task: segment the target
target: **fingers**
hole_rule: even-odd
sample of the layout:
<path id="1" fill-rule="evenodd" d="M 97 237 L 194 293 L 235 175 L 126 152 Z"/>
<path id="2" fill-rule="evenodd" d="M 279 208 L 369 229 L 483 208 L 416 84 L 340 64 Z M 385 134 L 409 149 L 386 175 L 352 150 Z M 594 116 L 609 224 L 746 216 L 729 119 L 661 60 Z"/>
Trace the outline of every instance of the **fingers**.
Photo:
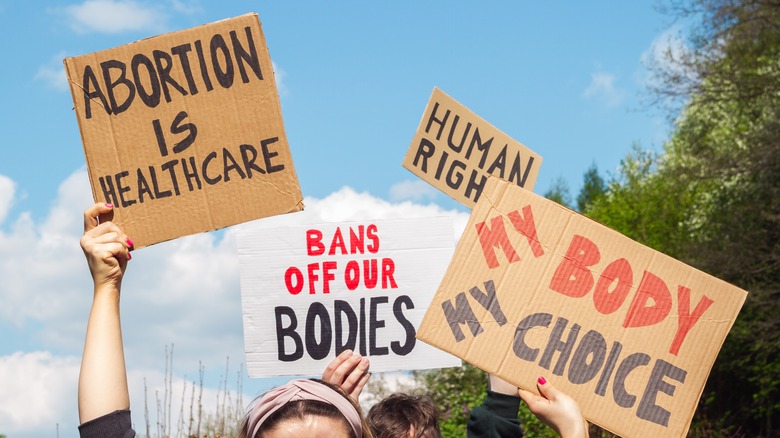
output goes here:
<path id="1" fill-rule="evenodd" d="M 113 211 L 113 205 L 109 203 L 96 203 L 84 211 L 84 229 L 85 233 L 99 225 L 99 216 Z"/>
<path id="2" fill-rule="evenodd" d="M 537 387 L 541 395 L 545 398 L 549 400 L 555 400 L 559 392 L 551 383 L 547 382 L 544 377 L 540 376 L 537 380 Z"/>
<path id="3" fill-rule="evenodd" d="M 323 373 L 323 380 L 339 386 L 354 399 L 357 400 L 370 375 L 368 371 L 370 364 L 369 359 L 364 357 L 350 350 L 345 350 L 330 362 Z"/>

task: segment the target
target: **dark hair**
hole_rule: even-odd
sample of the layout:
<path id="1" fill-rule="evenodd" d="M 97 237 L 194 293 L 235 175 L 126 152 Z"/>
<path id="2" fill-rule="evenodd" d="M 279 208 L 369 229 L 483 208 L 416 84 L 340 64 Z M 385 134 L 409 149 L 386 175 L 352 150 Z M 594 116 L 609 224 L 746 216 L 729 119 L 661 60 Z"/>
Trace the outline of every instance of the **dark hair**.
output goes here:
<path id="1" fill-rule="evenodd" d="M 288 420 L 302 420 L 309 416 L 319 416 L 333 419 L 343 425 L 344 430 L 349 438 L 357 438 L 353 429 L 342 413 L 333 405 L 329 403 L 315 400 L 298 400 L 289 402 L 268 417 L 259 428 L 256 436 L 249 436 L 253 432 L 248 429 L 249 415 L 246 415 L 240 426 L 238 434 L 238 438 L 257 438 Z M 350 402 L 356 409 L 361 418 L 363 425 L 363 438 L 372 438 L 369 427 L 358 404 L 347 395 L 340 387 L 318 379 L 310 379 L 329 387 L 340 394 Z"/>
<path id="2" fill-rule="evenodd" d="M 413 395 L 401 393 L 395 393 L 384 399 L 372 407 L 367 416 L 368 422 L 375 438 L 389 438 L 406 437 L 411 429 L 414 428 L 416 438 L 428 433 L 430 437 L 441 438 L 438 420 L 438 410 L 432 399 L 426 395 Z"/>

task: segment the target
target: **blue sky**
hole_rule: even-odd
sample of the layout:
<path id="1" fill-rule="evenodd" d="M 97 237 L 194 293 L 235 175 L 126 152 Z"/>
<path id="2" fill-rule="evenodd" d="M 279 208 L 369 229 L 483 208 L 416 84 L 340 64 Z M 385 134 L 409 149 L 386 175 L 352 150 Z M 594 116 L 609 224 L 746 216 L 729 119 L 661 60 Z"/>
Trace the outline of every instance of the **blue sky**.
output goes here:
<path id="1" fill-rule="evenodd" d="M 295 2 L 160 0 L 0 1 L 3 67 L 0 71 L 0 276 L 0 432 L 15 437 L 52 436 L 58 424 L 61 437 L 76 436 L 75 386 L 91 289 L 88 273 L 78 246 L 82 210 L 92 202 L 80 138 L 62 63 L 64 57 L 84 54 L 152 36 L 254 11 L 258 12 L 276 71 L 287 135 L 307 207 L 306 220 L 360 220 L 366 218 L 451 215 L 464 225 L 468 212 L 400 167 L 434 85 L 544 158 L 534 192 L 545 193 L 557 178 L 564 178 L 575 197 L 586 169 L 595 162 L 604 177 L 614 171 L 633 143 L 659 150 L 669 130 L 661 112 L 646 107 L 642 96 L 650 79 L 645 63 L 677 41 L 671 19 L 655 11 L 654 2 L 578 1 L 544 2 Z M 140 423 L 144 377 L 151 387 L 162 382 L 165 345 L 175 344 L 175 382 L 196 375 L 199 360 L 206 366 L 206 386 L 215 392 L 229 356 L 234 373 L 243 357 L 237 262 L 233 230 L 188 237 L 140 250 L 133 259 L 123 293 L 123 317 L 135 421 Z M 245 382 L 245 392 L 251 397 L 272 383 L 267 381 Z"/>

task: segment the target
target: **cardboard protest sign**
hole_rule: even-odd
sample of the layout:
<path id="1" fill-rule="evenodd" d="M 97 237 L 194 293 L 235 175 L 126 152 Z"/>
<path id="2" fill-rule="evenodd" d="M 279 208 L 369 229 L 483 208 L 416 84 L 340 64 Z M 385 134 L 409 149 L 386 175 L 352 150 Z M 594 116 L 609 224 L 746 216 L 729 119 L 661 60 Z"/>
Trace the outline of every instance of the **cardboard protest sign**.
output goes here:
<path id="1" fill-rule="evenodd" d="M 533 189 L 542 161 L 541 156 L 499 130 L 437 88 L 434 89 L 418 128 L 402 164 L 405 168 L 467 207 L 472 208 L 479 199 L 490 174 L 529 190 Z"/>
<path id="2" fill-rule="evenodd" d="M 271 228 L 242 233 L 238 239 L 239 259 L 247 368 L 250 377 L 301 375 L 321 375 L 328 363 L 341 351 L 350 349 L 370 358 L 372 372 L 460 366 L 461 360 L 416 340 L 416 331 L 454 249 L 453 225 L 452 218 L 437 218 L 350 222 Z"/>
<path id="3" fill-rule="evenodd" d="M 746 292 L 638 243 L 556 203 L 495 178 L 490 178 L 472 214 L 443 280 L 417 334 L 419 338 L 521 387 L 535 391 L 537 376 L 545 376 L 560 389 L 577 399 L 587 419 L 621 436 L 639 437 L 684 436 L 715 358 L 746 297 Z"/>
<path id="4" fill-rule="evenodd" d="M 114 204 L 115 221 L 131 236 L 137 248 L 189 234 L 211 230 L 262 217 L 302 210 L 302 197 L 284 129 L 280 104 L 269 54 L 257 14 L 248 14 L 239 17 L 147 39 L 123 46 L 65 60 L 88 168 L 94 200 Z"/>

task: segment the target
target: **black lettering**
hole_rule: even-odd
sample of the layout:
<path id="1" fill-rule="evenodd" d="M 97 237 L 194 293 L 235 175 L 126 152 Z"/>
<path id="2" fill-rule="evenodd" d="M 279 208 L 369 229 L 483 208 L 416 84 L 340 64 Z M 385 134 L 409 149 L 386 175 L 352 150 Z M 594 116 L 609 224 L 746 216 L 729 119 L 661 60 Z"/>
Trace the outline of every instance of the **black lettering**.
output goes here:
<path id="1" fill-rule="evenodd" d="M 360 301 L 359 328 L 359 353 L 364 356 L 367 354 L 366 343 L 366 319 L 365 298 L 361 298 Z"/>
<path id="2" fill-rule="evenodd" d="M 476 203 L 479 199 L 484 188 L 487 180 L 487 176 L 479 174 L 476 170 L 472 170 L 470 178 L 465 191 L 465 196 L 470 199 L 472 192 L 475 192 L 473 200 Z M 478 184 L 475 180 L 480 177 L 480 181 Z"/>
<path id="3" fill-rule="evenodd" d="M 603 364 L 606 354 L 606 341 L 600 333 L 594 330 L 589 330 L 583 337 L 575 352 L 569 365 L 568 376 L 569 381 L 574 384 L 582 384 L 590 381 L 597 375 Z M 588 361 L 592 356 L 592 360 Z"/>
<path id="4" fill-rule="evenodd" d="M 100 177 L 99 182 L 104 195 L 105 202 L 110 203 L 116 206 L 119 205 L 117 199 L 116 193 L 114 187 L 112 176 L 108 175 L 105 177 Z"/>
<path id="5" fill-rule="evenodd" d="M 498 301 L 495 286 L 493 280 L 484 281 L 485 291 L 484 293 L 476 286 L 470 289 L 471 296 L 487 310 L 491 313 L 495 321 L 500 326 L 507 324 L 507 319 L 502 310 Z"/>
<path id="6" fill-rule="evenodd" d="M 196 52 L 198 59 L 202 78 L 206 87 L 206 91 L 213 91 L 213 86 L 210 77 L 208 73 L 207 64 L 205 59 L 201 41 L 196 39 L 195 43 Z"/>
<path id="7" fill-rule="evenodd" d="M 168 150 L 167 145 L 161 125 L 159 119 L 153 119 L 152 123 L 156 138 L 159 150 L 160 150 L 161 156 L 166 157 L 168 154 Z"/>
<path id="8" fill-rule="evenodd" d="M 196 126 L 192 123 L 186 123 L 182 125 L 183 120 L 188 117 L 188 113 L 184 111 L 180 111 L 176 116 L 171 126 L 171 133 L 176 134 L 180 134 L 188 131 L 188 135 L 182 140 L 176 143 L 173 148 L 173 153 L 181 153 L 194 143 L 198 131 Z"/>
<path id="9" fill-rule="evenodd" d="M 648 364 L 650 360 L 650 356 L 643 353 L 635 353 L 626 357 L 621 363 L 616 372 L 613 384 L 613 397 L 617 405 L 625 408 L 629 408 L 633 406 L 637 397 L 627 392 L 625 386 L 625 382 L 631 371 L 640 366 L 644 366 Z"/>
<path id="10" fill-rule="evenodd" d="M 420 168 L 423 172 L 427 173 L 427 159 L 432 157 L 434 153 L 435 149 L 435 145 L 430 141 L 422 137 L 418 146 L 417 151 L 413 160 L 413 166 Z M 418 165 L 419 159 L 422 159 L 422 163 Z"/>
<path id="11" fill-rule="evenodd" d="M 458 189 L 463 179 L 463 175 L 461 171 L 456 171 L 456 168 L 465 169 L 466 167 L 465 163 L 458 160 L 453 160 L 447 175 L 446 182 L 449 187 L 455 190 Z M 455 176 L 453 179 L 453 174 Z"/>
<path id="12" fill-rule="evenodd" d="M 521 165 L 520 164 L 521 158 L 518 152 L 515 159 L 512 167 L 510 171 L 509 181 L 515 181 L 518 186 L 524 187 L 531 168 L 533 164 L 534 160 L 533 156 L 529 157 L 528 163 L 522 177 L 520 177 L 521 169 L 520 171 Z"/>
<path id="13" fill-rule="evenodd" d="M 194 155 L 189 158 L 190 166 L 188 167 L 186 158 L 181 160 L 182 164 L 182 171 L 186 179 L 190 191 L 194 191 L 193 180 L 197 183 L 197 188 L 200 190 L 202 186 L 199 176 L 197 172 L 197 168 Z M 190 167 L 192 169 L 190 172 Z"/>
<path id="14" fill-rule="evenodd" d="M 436 113 L 439 107 L 439 103 L 436 102 L 432 111 L 429 118 L 425 131 L 426 133 L 430 133 L 431 125 L 435 123 L 439 124 L 439 130 L 436 135 L 436 139 L 439 140 L 445 125 L 450 114 L 450 110 L 447 110 L 443 119 L 442 120 L 436 119 Z"/>
<path id="15" fill-rule="evenodd" d="M 191 44 L 187 43 L 172 48 L 171 53 L 179 57 L 179 62 L 181 65 L 188 85 L 189 91 L 191 95 L 196 95 L 198 92 L 189 61 L 188 54 L 191 50 Z"/>
<path id="16" fill-rule="evenodd" d="M 82 88 L 84 92 L 85 106 L 85 115 L 86 119 L 90 119 L 92 115 L 91 110 L 91 103 L 92 99 L 99 98 L 101 105 L 107 114 L 111 114 L 110 107 L 102 91 L 95 75 L 90 65 L 87 65 L 84 71 L 82 84 Z M 114 205 L 118 205 L 115 202 Z"/>
<path id="17" fill-rule="evenodd" d="M 474 150 L 474 146 L 477 146 L 477 150 L 482 152 L 482 156 L 480 159 L 478 166 L 480 169 L 484 169 L 485 162 L 493 140 L 492 137 L 483 144 L 480 136 L 478 127 L 475 127 L 473 136 L 465 156 L 466 160 L 470 159 L 471 155 Z"/>
<path id="18" fill-rule="evenodd" d="M 215 34 L 212 38 L 210 44 L 210 49 L 213 68 L 217 78 L 217 80 L 223 88 L 231 88 L 234 78 L 234 71 L 233 62 L 224 39 L 221 34 Z M 218 50 L 222 52 L 222 56 L 225 63 L 224 70 L 219 61 Z"/>
<path id="19" fill-rule="evenodd" d="M 125 200 L 124 193 L 131 191 L 130 186 L 123 186 L 121 180 L 129 175 L 129 171 L 123 171 L 115 175 L 116 184 L 119 195 L 119 197 L 122 207 L 128 207 L 136 203 L 136 200 L 132 199 Z"/>
<path id="20" fill-rule="evenodd" d="M 111 110 L 110 114 L 117 115 L 127 110 L 131 104 L 135 94 L 135 88 L 132 82 L 126 78 L 126 65 L 120 61 L 114 60 L 110 60 L 101 63 L 101 67 L 103 74 L 104 82 L 107 88 L 106 92 L 108 96 Z M 127 89 L 127 95 L 125 99 L 121 104 L 117 104 L 115 89 L 120 84 L 124 85 Z M 115 80 L 111 79 L 111 69 L 119 71 L 119 75 Z"/>
<path id="21" fill-rule="evenodd" d="M 414 309 L 414 305 L 410 297 L 405 295 L 399 295 L 393 303 L 393 312 L 396 319 L 402 326 L 404 328 L 406 335 L 405 342 L 403 345 L 397 341 L 392 341 L 390 345 L 393 353 L 400 356 L 404 356 L 408 354 L 413 350 L 416 343 L 416 331 L 414 325 L 404 316 L 402 306 L 406 306 L 407 309 Z"/>
<path id="22" fill-rule="evenodd" d="M 484 331 L 472 309 L 464 292 L 460 292 L 455 298 L 455 306 L 454 308 L 449 299 L 441 304 L 448 323 L 457 343 L 465 339 L 465 336 L 460 328 L 460 324 L 468 324 L 472 334 L 475 337 Z"/>
<path id="23" fill-rule="evenodd" d="M 269 150 L 268 145 L 274 143 L 278 141 L 278 137 L 274 137 L 265 139 L 260 142 L 262 152 L 267 173 L 270 174 L 279 171 L 284 170 L 284 164 L 274 165 L 271 163 L 271 159 L 279 155 L 278 152 Z"/>
<path id="24" fill-rule="evenodd" d="M 579 333 L 581 327 L 575 323 L 569 332 L 566 341 L 562 341 L 562 335 L 569 321 L 562 317 L 558 317 L 549 337 L 548 343 L 538 365 L 549 370 L 552 359 L 556 351 L 560 352 L 559 358 L 553 371 L 554 375 L 562 376 L 569 358 L 571 354 Z"/>
<path id="25" fill-rule="evenodd" d="M 232 170 L 237 172 L 242 179 L 246 179 L 246 176 L 241 168 L 235 160 L 232 155 L 227 148 L 223 148 L 223 155 L 224 177 L 224 181 L 229 183 L 230 179 L 230 171 Z"/>
<path id="26" fill-rule="evenodd" d="M 434 177 L 437 181 L 441 179 L 441 175 L 446 164 L 449 156 L 447 152 L 446 151 L 442 151 L 442 155 L 439 161 Z"/>
<path id="27" fill-rule="evenodd" d="M 249 79 L 244 64 L 245 60 L 259 80 L 263 80 L 261 71 L 259 58 L 254 43 L 251 32 L 251 28 L 247 26 L 245 29 L 249 51 L 249 52 L 246 51 L 239 41 L 237 36 L 236 31 L 231 31 L 230 34 L 234 54 L 235 54 L 240 74 L 244 83 L 248 83 Z"/>
<path id="28" fill-rule="evenodd" d="M 535 313 L 528 316 L 521 320 L 517 326 L 513 341 L 513 351 L 518 358 L 531 362 L 535 361 L 539 352 L 539 348 L 532 348 L 527 345 L 524 340 L 525 334 L 531 329 L 535 327 L 548 327 L 552 319 L 552 315 L 548 313 Z"/>
<path id="29" fill-rule="evenodd" d="M 132 58 L 131 65 L 131 69 L 133 76 L 133 80 L 139 96 L 146 106 L 152 108 L 156 107 L 160 102 L 161 92 L 159 80 L 153 64 L 144 54 L 137 54 Z M 139 70 L 139 66 L 144 66 L 149 79 L 150 92 L 144 87 Z"/>
<path id="30" fill-rule="evenodd" d="M 385 327 L 385 321 L 377 319 L 378 308 L 379 304 L 387 303 L 389 299 L 386 295 L 379 297 L 373 297 L 370 299 L 369 324 L 369 354 L 372 356 L 379 356 L 388 355 L 389 351 L 388 347 L 377 347 L 376 343 L 377 339 L 376 333 L 378 329 Z"/>
<path id="31" fill-rule="evenodd" d="M 330 347 L 332 340 L 332 328 L 329 313 L 322 303 L 315 302 L 309 308 L 306 321 L 305 336 L 306 350 L 313 359 L 318 360 L 322 359 L 328 356 L 330 352 Z M 319 330 L 315 329 L 316 322 L 319 318 Z M 321 334 L 319 344 L 317 341 L 317 333 Z"/>
<path id="32" fill-rule="evenodd" d="M 496 157 L 493 162 L 490 166 L 487 171 L 489 174 L 494 175 L 494 170 L 498 169 L 500 170 L 499 175 L 500 178 L 504 178 L 504 174 L 506 163 L 506 157 L 507 145 L 505 145 Z"/>
<path id="33" fill-rule="evenodd" d="M 451 149 L 456 153 L 460 153 L 462 149 L 466 142 L 466 139 L 470 131 L 472 124 L 468 122 L 458 145 L 453 143 L 453 136 L 457 127 L 460 117 L 456 114 L 453 121 L 453 124 L 450 128 L 448 139 L 448 144 Z"/>
<path id="34" fill-rule="evenodd" d="M 152 182 L 152 186 L 154 190 L 155 197 L 158 199 L 172 196 L 172 192 L 170 190 L 160 191 L 156 173 L 154 166 L 149 166 L 149 171 Z"/>
<path id="35" fill-rule="evenodd" d="M 174 192 L 176 196 L 179 196 L 180 194 L 177 178 L 175 171 L 175 167 L 180 162 L 176 159 L 174 159 L 161 165 L 161 169 L 169 172 L 171 179 Z"/>
<path id="36" fill-rule="evenodd" d="M 598 395 L 605 396 L 609 380 L 622 350 L 622 345 L 618 341 L 614 341 L 610 353 L 601 375 L 594 391 Z"/>
<path id="37" fill-rule="evenodd" d="M 171 102 L 170 90 L 169 90 L 168 85 L 170 85 L 183 96 L 188 95 L 187 91 L 176 82 L 176 80 L 171 77 L 171 72 L 173 65 L 171 56 L 166 52 L 158 50 L 154 50 L 153 55 L 162 87 L 162 89 L 166 102 Z"/>
<path id="38" fill-rule="evenodd" d="M 335 300 L 334 305 L 334 318 L 335 340 L 335 354 L 338 355 L 345 350 L 349 349 L 354 350 L 357 339 L 357 316 L 347 301 L 339 300 Z M 345 315 L 347 323 L 346 331 L 348 335 L 346 341 L 343 340 L 344 328 L 342 315 Z"/>
<path id="39" fill-rule="evenodd" d="M 138 199 L 139 203 L 143 203 L 145 194 L 151 199 L 149 200 L 154 200 L 154 196 L 144 175 L 141 168 L 137 168 L 138 195 Z"/>
<path id="40" fill-rule="evenodd" d="M 258 155 L 256 149 L 251 145 L 246 144 L 242 144 L 239 148 L 242 157 L 242 161 L 248 178 L 252 178 L 252 170 L 254 170 L 261 174 L 266 174 L 265 170 L 256 165 L 255 161 Z M 249 153 L 251 153 L 251 157 L 249 157 Z"/>
<path id="41" fill-rule="evenodd" d="M 676 387 L 663 380 L 664 377 L 669 377 L 677 382 L 684 383 L 687 375 L 687 372 L 661 359 L 657 359 L 652 372 L 637 409 L 637 416 L 642 419 L 667 427 L 671 413 L 668 410 L 664 409 L 656 404 L 657 393 L 662 392 L 673 397 Z"/>
<path id="42" fill-rule="evenodd" d="M 213 151 L 207 155 L 202 165 L 202 169 L 201 173 L 204 179 L 209 185 L 213 185 L 218 183 L 222 178 L 221 174 L 214 178 L 209 177 L 207 170 L 208 166 L 211 161 L 217 157 L 217 152 Z"/>
<path id="43" fill-rule="evenodd" d="M 302 358 L 304 352 L 302 340 L 296 331 L 297 325 L 297 319 L 293 309 L 286 306 L 276 306 L 275 312 L 278 359 L 283 362 L 293 362 Z M 285 338 L 291 338 L 295 346 L 294 350 L 288 354 L 285 348 Z M 290 322 L 286 328 L 283 324 L 282 316 L 287 316 Z"/>

